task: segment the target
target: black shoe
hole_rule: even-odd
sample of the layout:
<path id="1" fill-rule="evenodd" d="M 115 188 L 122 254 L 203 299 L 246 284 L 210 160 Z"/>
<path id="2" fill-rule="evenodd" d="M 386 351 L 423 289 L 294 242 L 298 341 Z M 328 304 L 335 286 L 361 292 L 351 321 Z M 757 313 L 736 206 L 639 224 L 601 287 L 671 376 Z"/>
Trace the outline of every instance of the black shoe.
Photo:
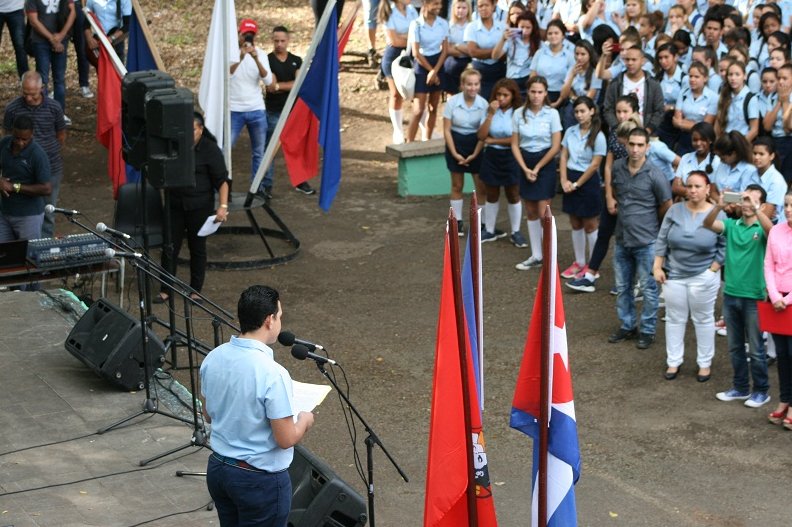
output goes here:
<path id="1" fill-rule="evenodd" d="M 312 195 L 316 193 L 315 189 L 312 188 L 307 182 L 303 182 L 296 186 L 295 189 L 296 190 L 306 195 Z"/>
<path id="2" fill-rule="evenodd" d="M 701 383 L 703 383 L 709 381 L 711 377 L 711 370 L 710 373 L 705 375 L 700 374 L 697 374 L 697 381 Z"/>
<path id="3" fill-rule="evenodd" d="M 375 69 L 379 66 L 378 61 L 378 57 L 377 52 L 375 48 L 370 48 L 367 54 L 367 60 L 370 68 Z"/>
<path id="4" fill-rule="evenodd" d="M 609 336 L 608 341 L 610 343 L 618 343 L 627 340 L 635 338 L 637 334 L 637 330 L 635 328 L 631 329 L 627 329 L 619 328 L 616 332 Z"/>
<path id="5" fill-rule="evenodd" d="M 266 186 L 259 189 L 259 190 L 256 194 L 261 197 L 268 201 L 272 199 L 272 187 L 268 186 Z"/>
<path id="6" fill-rule="evenodd" d="M 675 372 L 670 372 L 667 370 L 664 374 L 664 378 L 669 381 L 672 380 L 676 379 L 679 373 L 681 367 L 677 367 Z"/>
<path id="7" fill-rule="evenodd" d="M 653 343 L 655 339 L 655 335 L 653 334 L 640 333 L 636 347 L 639 349 L 648 349 Z"/>

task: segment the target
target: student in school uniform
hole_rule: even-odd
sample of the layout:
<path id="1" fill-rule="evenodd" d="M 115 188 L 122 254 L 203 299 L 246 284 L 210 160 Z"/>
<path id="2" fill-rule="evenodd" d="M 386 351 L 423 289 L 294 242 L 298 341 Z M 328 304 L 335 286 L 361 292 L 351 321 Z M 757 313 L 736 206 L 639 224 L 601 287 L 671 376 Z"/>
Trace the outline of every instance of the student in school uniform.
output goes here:
<path id="1" fill-rule="evenodd" d="M 591 254 L 596 243 L 599 219 L 602 207 L 599 167 L 607 151 L 606 139 L 601 130 L 601 123 L 596 105 L 593 100 L 586 96 L 580 96 L 573 102 L 573 110 L 577 124 L 568 129 L 563 137 L 560 165 L 560 182 L 564 192 L 562 210 L 569 215 L 572 229 L 571 235 L 575 261 L 561 273 L 561 277 L 569 279 L 583 277 L 588 269 L 586 244 Z"/>
<path id="2" fill-rule="evenodd" d="M 788 185 L 775 165 L 776 157 L 776 149 L 772 138 L 763 135 L 755 140 L 752 147 L 753 153 L 753 162 L 759 176 L 760 184 L 767 194 L 766 202 L 763 206 L 765 214 L 775 223 L 783 219 L 783 206 L 784 196 L 788 189 Z"/>
<path id="3" fill-rule="evenodd" d="M 646 156 L 646 160 L 656 166 L 667 179 L 670 187 L 681 158 L 662 141 L 657 136 L 651 136 L 649 143 L 649 147 Z"/>
<path id="4" fill-rule="evenodd" d="M 678 139 L 679 131 L 673 126 L 673 118 L 675 111 L 675 105 L 685 84 L 685 74 L 677 59 L 677 48 L 673 43 L 669 42 L 658 47 L 656 51 L 656 59 L 661 68 L 657 78 L 662 90 L 664 102 L 664 117 L 662 123 L 657 131 L 658 136 L 668 146 L 674 148 Z"/>
<path id="5" fill-rule="evenodd" d="M 756 167 L 752 164 L 753 158 L 751 145 L 740 132 L 733 130 L 718 137 L 713 146 L 714 152 L 721 160 L 721 164 L 713 174 L 711 181 L 714 189 L 719 192 L 725 191 L 742 192 L 749 183 L 761 184 Z M 727 213 L 734 212 L 727 207 Z M 734 205 L 733 210 L 738 209 Z"/>
<path id="6" fill-rule="evenodd" d="M 471 21 L 472 9 L 469 0 L 454 0 L 450 6 L 449 23 L 448 54 L 444 63 L 443 68 L 445 74 L 441 80 L 444 92 L 453 95 L 459 91 L 461 73 L 470 64 L 471 59 L 468 53 L 468 47 L 464 39 L 464 31 Z"/>
<path id="7" fill-rule="evenodd" d="M 511 148 L 523 176 L 520 181 L 520 193 L 526 210 L 528 231 L 532 255 L 528 259 L 515 265 L 518 270 L 526 270 L 541 266 L 543 257 L 542 246 L 542 232 L 540 217 L 555 195 L 556 185 L 556 154 L 560 151 L 562 127 L 558 111 L 550 106 L 548 95 L 547 81 L 544 77 L 537 76 L 528 79 L 528 95 L 525 105 L 520 109 L 514 112 Z"/>
<path id="8" fill-rule="evenodd" d="M 717 94 L 706 86 L 708 71 L 706 66 L 700 62 L 694 61 L 688 70 L 687 87 L 682 89 L 675 105 L 674 116 L 672 122 L 675 128 L 679 129 L 676 151 L 682 155 L 688 154 L 694 150 L 691 140 L 691 133 L 694 126 L 701 122 L 714 123 L 716 117 L 718 99 Z"/>
<path id="9" fill-rule="evenodd" d="M 687 192 L 686 185 L 688 174 L 694 171 L 702 171 L 710 178 L 720 164 L 720 158 L 713 152 L 713 145 L 716 139 L 713 125 L 707 122 L 699 122 L 692 127 L 691 132 L 693 151 L 682 155 L 674 176 L 674 180 L 672 184 L 672 193 L 675 198 L 684 198 Z"/>
<path id="10" fill-rule="evenodd" d="M 492 58 L 501 60 L 505 55 L 507 65 L 506 78 L 514 80 L 520 90 L 521 97 L 525 97 L 525 84 L 531 72 L 530 68 L 533 57 L 541 47 L 541 40 L 537 21 L 532 11 L 524 11 L 517 19 L 517 26 L 513 28 L 506 28 L 501 39 L 492 51 Z"/>
<path id="11" fill-rule="evenodd" d="M 492 88 L 497 81 L 506 75 L 506 64 L 498 60 L 492 58 L 492 51 L 502 37 L 506 26 L 503 22 L 496 20 L 493 16 L 495 6 L 492 0 L 477 0 L 477 17 L 465 28 L 464 39 L 468 46 L 468 55 L 472 57 L 472 67 L 481 73 L 481 94 L 486 100 L 490 97 Z"/>
<path id="12" fill-rule="evenodd" d="M 539 75 L 546 80 L 549 101 L 554 109 L 564 102 L 559 100 L 561 90 L 567 77 L 569 70 L 573 68 L 575 63 L 574 52 L 564 46 L 564 36 L 566 28 L 562 22 L 556 19 L 550 22 L 547 29 L 545 45 L 540 48 L 533 57 L 530 68 L 532 78 Z"/>
<path id="13" fill-rule="evenodd" d="M 715 93 L 719 93 L 721 85 L 723 81 L 721 77 L 715 69 L 718 64 L 718 58 L 713 49 L 705 46 L 697 46 L 693 48 L 691 57 L 694 62 L 699 61 L 707 67 L 708 74 L 707 87 Z"/>
<path id="14" fill-rule="evenodd" d="M 529 246 L 520 231 L 520 224 L 522 217 L 522 206 L 519 193 L 521 175 L 511 149 L 513 113 L 521 107 L 521 96 L 516 82 L 511 79 L 502 79 L 495 84 L 486 117 L 478 132 L 478 138 L 485 146 L 482 156 L 480 178 L 485 188 L 486 200 L 484 207 L 484 230 L 481 236 L 482 243 L 493 241 L 506 236 L 506 232 L 496 229 L 497 218 L 499 210 L 500 187 L 503 187 L 508 203 L 508 213 L 510 224 L 510 242 L 520 249 Z"/>
<path id="15" fill-rule="evenodd" d="M 792 64 L 785 64 L 778 69 L 777 96 L 775 105 L 766 112 L 763 121 L 764 129 L 769 132 L 775 143 L 779 169 L 788 184 L 792 183 L 792 157 L 790 153 L 792 149 L 792 137 L 788 132 L 789 128 L 784 123 L 785 116 L 792 116 L 792 79 Z"/>
<path id="16" fill-rule="evenodd" d="M 438 16 L 442 5 L 442 0 L 426 0 L 421 9 L 421 15 L 410 24 L 408 40 L 412 45 L 414 61 L 415 83 L 415 93 L 412 117 L 408 130 L 407 142 L 414 141 L 420 124 L 422 131 L 421 140 L 427 140 L 431 137 L 435 126 L 437 110 L 442 89 L 443 64 L 447 55 L 447 43 L 449 28 L 447 21 Z"/>
<path id="17" fill-rule="evenodd" d="M 740 132 L 750 143 L 757 136 L 759 129 L 759 118 L 758 101 L 746 84 L 746 66 L 742 63 L 731 59 L 731 63 L 727 68 L 727 78 L 721 90 L 718 105 L 718 117 L 715 123 L 716 135 L 721 135 L 726 132 L 735 131 Z"/>
<path id="18" fill-rule="evenodd" d="M 447 100 L 443 114 L 443 129 L 446 142 L 445 156 L 447 167 L 451 175 L 451 186 L 450 205 L 459 224 L 459 235 L 462 236 L 462 219 L 464 174 L 467 172 L 472 174 L 478 195 L 483 196 L 483 186 L 480 182 L 479 175 L 483 143 L 477 137 L 478 131 L 486 116 L 489 104 L 480 94 L 481 73 L 474 69 L 466 69 L 461 76 L 461 91 Z"/>

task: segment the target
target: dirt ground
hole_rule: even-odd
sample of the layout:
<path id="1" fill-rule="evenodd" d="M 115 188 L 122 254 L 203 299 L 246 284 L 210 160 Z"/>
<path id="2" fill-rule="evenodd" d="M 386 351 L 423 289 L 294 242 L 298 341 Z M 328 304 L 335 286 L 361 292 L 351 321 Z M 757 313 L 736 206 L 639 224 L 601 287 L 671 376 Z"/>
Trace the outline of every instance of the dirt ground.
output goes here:
<path id="1" fill-rule="evenodd" d="M 350 386 L 350 396 L 411 480 L 404 483 L 379 449 L 374 454 L 377 523 L 382 526 L 419 525 L 422 520 L 426 451 L 444 227 L 448 206 L 447 198 L 399 198 L 396 193 L 396 162 L 383 153 L 390 135 L 385 92 L 376 90 L 373 71 L 357 56 L 344 56 L 341 76 L 343 184 L 329 214 L 320 211 L 314 198 L 291 191 L 279 158 L 272 206 L 301 242 L 300 254 L 290 263 L 270 269 L 208 272 L 204 294 L 233 311 L 239 292 L 252 283 L 270 284 L 281 290 L 284 307 L 284 326 L 302 337 L 321 342 L 344 367 Z M 715 400 L 715 393 L 730 386 L 731 370 L 724 338 L 719 337 L 711 382 L 697 384 L 692 336 L 680 377 L 671 383 L 662 379 L 665 354 L 662 322 L 653 348 L 640 352 L 631 343 L 608 345 L 607 336 L 617 325 L 613 298 L 607 292 L 613 272 L 608 264 L 595 294 L 564 294 L 583 469 L 576 491 L 580 526 L 785 526 L 791 465 L 787 457 L 792 434 L 766 423 L 767 408 L 753 410 Z M 539 274 L 514 270 L 514 264 L 528 257 L 528 252 L 501 241 L 484 246 L 485 337 L 486 373 L 484 428 L 499 522 L 506 527 L 529 525 L 531 440 L 507 426 L 511 400 Z M 113 203 L 105 168 L 106 153 L 94 139 L 95 100 L 80 99 L 71 61 L 67 113 L 74 121 L 65 151 L 65 175 L 59 206 L 82 210 L 92 222 L 112 223 Z M 212 2 L 179 0 L 165 5 L 142 0 L 165 61 L 178 84 L 196 89 Z M 354 470 L 351 444 L 337 401 L 329 399 L 318 409 L 316 425 L 304 442 L 362 494 L 366 490 Z M 296 51 L 305 50 L 311 15 L 306 3 L 289 0 L 282 2 L 237 2 L 237 14 L 264 20 L 265 31 L 280 22 L 292 26 Z M 260 240 L 233 235 L 210 240 L 210 258 L 223 259 L 264 252 Z M 7 37 L 2 44 L 2 103 L 8 102 L 17 90 L 11 66 L 13 61 Z M 277 355 L 299 381 L 322 382 L 312 364 L 292 361 L 286 349 L 276 346 Z M 244 137 L 234 152 L 235 190 L 242 190 L 249 173 L 249 145 Z M 563 216 L 558 216 L 561 265 L 572 259 L 569 226 Z M 364 52 L 363 31 L 356 31 L 348 50 Z M 138 301 L 133 280 L 127 282 L 128 307 Z M 364 429 L 357 427 L 358 447 L 365 463 Z M 59 217 L 57 231 L 62 234 L 78 231 Z M 771 367 L 773 405 L 777 399 L 776 370 Z M 208 321 L 199 320 L 199 334 L 208 340 Z M 245 226 L 245 216 L 235 213 L 231 223 Z M 165 307 L 157 306 L 157 314 L 165 318 Z"/>

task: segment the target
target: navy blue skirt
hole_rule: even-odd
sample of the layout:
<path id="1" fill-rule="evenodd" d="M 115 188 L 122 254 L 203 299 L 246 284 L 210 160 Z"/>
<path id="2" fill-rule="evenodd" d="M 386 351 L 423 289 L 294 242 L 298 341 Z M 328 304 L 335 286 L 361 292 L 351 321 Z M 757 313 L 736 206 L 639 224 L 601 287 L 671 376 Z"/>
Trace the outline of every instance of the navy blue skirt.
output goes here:
<path id="1" fill-rule="evenodd" d="M 427 82 L 428 71 L 421 66 L 419 62 L 415 59 L 414 64 L 414 70 L 416 79 L 415 84 L 415 93 L 430 93 L 439 91 L 443 89 L 442 79 L 444 75 L 444 72 L 442 68 L 437 72 L 440 78 L 440 84 L 428 85 Z M 436 65 L 440 57 L 440 52 L 438 54 L 424 57 L 432 66 Z"/>
<path id="2" fill-rule="evenodd" d="M 452 131 L 451 133 L 457 153 L 466 158 L 473 153 L 478 142 L 478 138 L 476 133 L 470 134 L 462 134 Z M 446 146 L 445 153 L 445 157 L 448 170 L 453 173 L 464 173 L 479 174 L 481 166 L 481 155 L 477 156 L 467 165 L 459 165 Z"/>
<path id="3" fill-rule="evenodd" d="M 481 73 L 481 83 L 480 94 L 484 99 L 489 100 L 493 88 L 496 82 L 502 78 L 504 78 L 506 73 L 506 64 L 500 61 L 494 64 L 486 64 L 479 60 L 477 60 L 472 62 L 473 68 Z"/>
<path id="4" fill-rule="evenodd" d="M 460 78 L 461 74 L 471 62 L 471 57 L 459 57 L 447 56 L 443 66 L 444 75 L 441 79 L 441 83 L 444 91 L 455 94 L 459 92 L 461 82 Z"/>
<path id="5" fill-rule="evenodd" d="M 549 200 L 553 198 L 556 192 L 557 175 L 557 164 L 554 158 L 539 172 L 537 180 L 530 183 L 524 174 L 520 174 L 520 195 L 522 199 L 529 201 Z M 547 149 L 537 152 L 528 152 L 521 149 L 523 159 L 528 168 L 533 168 L 545 155 L 549 149 Z"/>
<path id="6" fill-rule="evenodd" d="M 482 155 L 480 177 L 482 182 L 491 187 L 506 187 L 518 185 L 521 177 L 519 167 L 514 158 L 511 148 L 507 148 L 503 149 L 491 147 L 486 147 Z"/>
<path id="7" fill-rule="evenodd" d="M 386 78 L 392 78 L 391 66 L 394 61 L 406 48 L 394 47 L 390 45 L 387 45 L 383 53 L 381 61 L 381 70 L 383 74 Z"/>
<path id="8" fill-rule="evenodd" d="M 597 172 L 576 190 L 570 193 L 563 193 L 562 209 L 564 213 L 581 218 L 587 218 L 596 217 L 600 215 L 603 203 L 599 172 Z M 567 179 L 571 182 L 575 182 L 582 176 L 582 172 L 567 169 Z"/>

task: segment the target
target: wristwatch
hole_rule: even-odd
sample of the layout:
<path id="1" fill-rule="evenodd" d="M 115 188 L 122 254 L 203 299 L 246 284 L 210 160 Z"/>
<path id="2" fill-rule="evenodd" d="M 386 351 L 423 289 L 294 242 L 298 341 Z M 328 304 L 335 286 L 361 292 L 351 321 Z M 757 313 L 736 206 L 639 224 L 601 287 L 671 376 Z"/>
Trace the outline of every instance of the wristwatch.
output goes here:
<path id="1" fill-rule="evenodd" d="M 21 191 L 21 183 L 14 183 L 13 185 L 13 189 L 15 193 L 20 193 Z"/>

